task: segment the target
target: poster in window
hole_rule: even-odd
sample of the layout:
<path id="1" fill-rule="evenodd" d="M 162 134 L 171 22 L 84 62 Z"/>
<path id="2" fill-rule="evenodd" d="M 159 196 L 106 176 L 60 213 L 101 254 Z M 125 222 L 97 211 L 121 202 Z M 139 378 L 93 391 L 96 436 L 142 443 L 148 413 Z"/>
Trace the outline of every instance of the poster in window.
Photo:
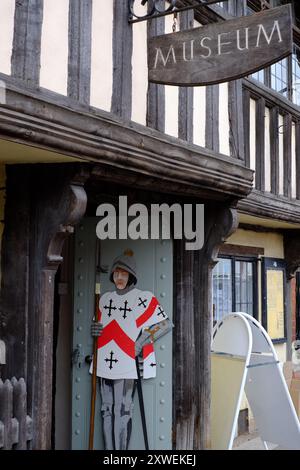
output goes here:
<path id="1" fill-rule="evenodd" d="M 267 269 L 266 274 L 266 278 L 267 302 L 266 306 L 267 316 L 267 329 L 271 339 L 281 339 L 285 337 L 284 316 L 284 271 L 276 269 Z"/>

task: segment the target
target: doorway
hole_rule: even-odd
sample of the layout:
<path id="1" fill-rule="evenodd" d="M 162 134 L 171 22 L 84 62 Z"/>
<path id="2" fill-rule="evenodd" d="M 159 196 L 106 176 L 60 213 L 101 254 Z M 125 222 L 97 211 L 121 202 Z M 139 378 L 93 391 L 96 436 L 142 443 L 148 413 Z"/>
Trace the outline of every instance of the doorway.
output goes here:
<path id="1" fill-rule="evenodd" d="M 173 249 L 171 240 L 111 240 L 99 241 L 96 236 L 96 225 L 99 220 L 94 217 L 85 217 L 76 229 L 74 241 L 74 271 L 72 356 L 71 443 L 72 449 L 83 450 L 88 449 L 91 389 L 91 376 L 89 372 L 89 360 L 93 347 L 93 341 L 89 331 L 95 308 L 95 285 L 100 283 L 100 294 L 113 289 L 113 285 L 109 280 L 109 270 L 113 259 L 127 249 L 132 249 L 137 262 L 138 278 L 137 288 L 145 290 L 150 290 L 156 295 L 170 319 L 172 319 L 173 281 Z M 172 333 L 158 340 L 155 346 L 157 363 L 157 378 L 143 380 L 143 389 L 149 444 L 150 449 L 172 449 Z M 143 433 L 137 394 L 134 403 L 133 430 L 129 449 L 144 449 Z M 94 448 L 98 450 L 103 449 L 100 407 L 100 397 L 97 389 L 95 425 Z"/>

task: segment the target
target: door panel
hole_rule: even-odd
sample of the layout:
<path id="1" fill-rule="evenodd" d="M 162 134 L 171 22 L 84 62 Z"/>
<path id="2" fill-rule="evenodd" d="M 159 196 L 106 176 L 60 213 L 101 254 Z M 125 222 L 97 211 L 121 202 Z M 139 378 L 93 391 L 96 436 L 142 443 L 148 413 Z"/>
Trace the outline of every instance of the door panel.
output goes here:
<path id="1" fill-rule="evenodd" d="M 173 278 L 172 261 L 173 257 L 172 248 L 172 242 L 168 240 L 107 240 L 99 242 L 96 237 L 96 225 L 99 219 L 86 217 L 76 230 L 75 237 L 74 290 L 73 360 L 72 373 L 72 449 L 88 449 L 90 411 L 91 377 L 88 371 L 89 367 L 84 358 L 92 353 L 92 338 L 90 334 L 90 325 L 93 317 L 94 307 L 94 297 L 96 277 L 96 243 L 100 243 L 100 255 L 101 267 L 109 270 L 113 259 L 127 248 L 132 249 L 137 262 L 138 278 L 137 288 L 150 290 L 156 295 L 170 318 L 172 317 Z M 149 442 L 150 449 L 172 449 L 172 334 L 170 333 L 155 343 L 157 363 L 157 378 L 143 380 L 143 391 Z M 130 449 L 144 449 L 144 443 L 137 392 L 134 403 L 133 429 L 130 444 Z M 103 449 L 100 408 L 100 397 L 97 389 L 94 448 Z M 114 289 L 114 285 L 109 281 L 109 272 L 100 274 L 100 294 Z"/>

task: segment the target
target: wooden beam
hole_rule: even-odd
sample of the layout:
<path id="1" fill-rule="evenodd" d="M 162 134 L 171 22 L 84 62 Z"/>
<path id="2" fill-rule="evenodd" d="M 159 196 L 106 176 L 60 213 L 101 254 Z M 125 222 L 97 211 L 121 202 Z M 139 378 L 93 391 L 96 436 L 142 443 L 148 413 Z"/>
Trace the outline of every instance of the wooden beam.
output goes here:
<path id="1" fill-rule="evenodd" d="M 246 88 L 243 92 L 243 112 L 244 134 L 244 148 L 245 164 L 249 169 L 250 167 L 250 94 L 249 92 Z"/>
<path id="2" fill-rule="evenodd" d="M 292 155 L 291 150 L 292 128 L 292 117 L 289 113 L 284 116 L 284 145 L 283 143 L 284 149 L 284 195 L 291 199 L 291 163 Z"/>
<path id="3" fill-rule="evenodd" d="M 219 152 L 219 85 L 206 86 L 206 126 L 205 135 L 206 147 L 216 152 Z"/>
<path id="4" fill-rule="evenodd" d="M 40 68 L 41 46 L 41 37 L 43 14 L 43 0 L 24 0 L 20 1 L 16 0 L 15 5 L 14 27 L 13 48 L 11 61 L 12 69 L 12 76 L 25 82 L 29 86 L 37 87 L 39 84 Z"/>
<path id="5" fill-rule="evenodd" d="M 252 172 L 234 158 L 217 155 L 207 149 L 172 138 L 155 130 L 114 117 L 112 114 L 99 111 L 90 113 L 72 101 L 72 108 L 63 105 L 68 102 L 68 98 L 50 94 L 46 100 L 44 93 L 31 91 L 29 95 L 27 90 L 14 88 L 7 86 L 7 102 L 6 107 L 0 110 L 0 137 L 39 147 L 79 158 L 84 162 L 92 162 L 100 164 L 112 173 L 116 173 L 116 168 L 128 171 L 137 178 L 143 174 L 145 178 L 154 178 L 163 182 L 167 190 L 171 192 L 180 184 L 201 190 L 206 189 L 230 198 L 248 195 L 252 188 Z M 18 109 L 14 110 L 17 102 Z"/>
<path id="6" fill-rule="evenodd" d="M 131 120 L 132 102 L 132 55 L 133 41 L 132 26 L 128 22 L 128 0 L 114 0 L 114 12 L 113 35 L 113 82 L 112 105 L 112 112 L 128 120 Z"/>
<path id="7" fill-rule="evenodd" d="M 241 80 L 236 80 L 228 83 L 228 96 L 229 100 L 228 104 L 229 118 L 230 133 L 229 137 L 230 145 L 230 154 L 235 157 L 243 161 L 245 160 L 244 141 L 244 129 L 243 120 L 244 116 L 243 107 L 243 89 Z"/>
<path id="8" fill-rule="evenodd" d="M 148 84 L 147 107 L 147 126 L 158 130 L 164 133 L 165 127 L 165 87 L 162 85 L 151 83 Z M 151 21 L 147 21 L 147 31 L 148 39 L 165 33 L 165 17 L 160 17 Z M 164 0 L 160 0 L 160 3 L 164 3 Z"/>
<path id="9" fill-rule="evenodd" d="M 92 30 L 92 0 L 71 0 L 69 7 L 69 47 L 68 70 L 68 96 L 73 99 L 88 105 L 90 104 L 90 91 L 91 69 L 91 52 Z"/>
<path id="10" fill-rule="evenodd" d="M 278 120 L 279 110 L 277 106 L 273 106 L 270 110 L 270 137 L 271 169 L 271 193 L 278 195 L 279 193 L 279 129 L 278 131 L 279 122 Z"/>
<path id="11" fill-rule="evenodd" d="M 264 192 L 265 186 L 265 164 L 264 166 L 265 158 L 265 100 L 262 98 L 257 101 L 256 112 L 256 171 L 255 175 L 256 189 Z"/>
<path id="12" fill-rule="evenodd" d="M 174 343 L 176 347 L 174 365 L 174 380 L 175 400 L 174 405 L 175 441 L 174 446 L 177 450 L 186 449 L 208 449 L 210 445 L 210 361 L 212 310 L 212 270 L 217 260 L 218 250 L 223 241 L 236 230 L 238 223 L 236 211 L 225 206 L 212 203 L 206 206 L 205 217 L 205 242 L 202 250 L 186 251 L 182 240 L 174 240 L 175 304 L 175 316 Z"/>
<path id="13" fill-rule="evenodd" d="M 179 87 L 179 95 L 178 118 L 178 137 L 189 142 L 193 142 L 193 102 L 194 92 L 192 87 Z M 192 10 L 180 13 L 180 30 L 185 30 L 193 28 L 194 16 L 194 11 Z"/>
<path id="14" fill-rule="evenodd" d="M 297 120 L 296 123 L 296 195 L 297 199 L 300 199 L 300 121 Z"/>
<path id="15" fill-rule="evenodd" d="M 1 285 L 0 308 L 0 338 L 6 343 L 6 364 L 3 368 L 2 378 L 9 379 L 14 376 L 18 378 L 22 377 L 27 381 L 27 361 L 28 309 L 27 305 L 28 293 L 29 247 L 28 241 L 30 237 L 30 198 L 29 169 L 19 165 L 8 165 L 6 169 L 6 190 L 5 221 L 1 253 Z"/>
<path id="16" fill-rule="evenodd" d="M 220 248 L 219 254 L 221 255 L 242 256 L 253 256 L 264 255 L 264 248 L 251 246 L 246 246 L 230 244 L 224 243 Z M 240 229 L 240 224 L 239 227 Z"/>
<path id="17" fill-rule="evenodd" d="M 57 165 L 35 165 L 30 169 L 31 191 L 31 219 L 30 236 L 28 242 L 30 247 L 28 295 L 28 341 L 28 373 L 27 382 L 30 393 L 29 413 L 34 421 L 34 429 L 33 450 L 51 450 L 52 400 L 53 330 L 53 311 L 55 276 L 58 267 L 63 260 L 61 255 L 64 241 L 73 232 L 73 225 L 79 222 L 85 212 L 87 200 L 83 185 L 88 176 L 86 172 L 81 170 L 81 166 L 62 165 L 58 172 Z"/>
<path id="18" fill-rule="evenodd" d="M 237 206 L 238 210 L 244 213 L 261 217 L 266 218 L 298 224 L 300 223 L 300 202 L 294 199 L 290 200 L 281 196 L 275 197 L 275 195 L 271 193 L 264 193 L 254 189 L 245 199 L 239 201 Z"/>

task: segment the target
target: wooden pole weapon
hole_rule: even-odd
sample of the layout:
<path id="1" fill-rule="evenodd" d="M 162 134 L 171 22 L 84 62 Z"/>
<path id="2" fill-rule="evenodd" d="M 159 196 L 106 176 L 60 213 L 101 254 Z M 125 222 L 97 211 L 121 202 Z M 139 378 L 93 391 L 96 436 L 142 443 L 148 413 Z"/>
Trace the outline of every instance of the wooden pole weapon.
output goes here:
<path id="1" fill-rule="evenodd" d="M 93 361 L 92 380 L 91 403 L 90 423 L 89 440 L 89 450 L 93 450 L 94 444 L 94 435 L 95 413 L 96 398 L 97 388 L 97 377 L 96 373 L 97 371 L 97 367 L 98 337 L 94 337 L 93 344 Z M 99 309 L 100 289 L 100 284 L 96 282 L 95 297 L 95 308 L 94 321 L 97 322 L 98 320 Z"/>
<path id="2" fill-rule="evenodd" d="M 89 450 L 93 450 L 94 446 L 94 438 L 95 416 L 95 412 L 97 389 L 97 369 L 98 337 L 94 337 L 93 342 L 93 361 L 92 378 L 91 401 L 90 423 L 89 438 Z M 95 322 L 99 321 L 99 311 L 100 289 L 100 274 L 101 270 L 100 263 L 100 245 L 101 244 L 97 243 L 96 250 L 96 271 L 95 294 L 95 303 L 93 321 Z"/>

